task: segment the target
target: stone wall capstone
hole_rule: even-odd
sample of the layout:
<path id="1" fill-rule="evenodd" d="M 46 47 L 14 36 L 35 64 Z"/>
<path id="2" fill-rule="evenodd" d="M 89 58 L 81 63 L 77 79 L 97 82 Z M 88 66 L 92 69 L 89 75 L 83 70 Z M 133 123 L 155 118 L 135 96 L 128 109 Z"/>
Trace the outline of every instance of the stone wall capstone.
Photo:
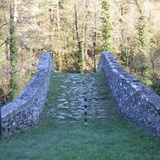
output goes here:
<path id="1" fill-rule="evenodd" d="M 51 72 L 54 71 L 53 59 L 51 53 L 49 52 L 43 52 L 41 55 L 36 73 L 35 74 L 21 94 L 14 100 L 1 108 L 2 129 L 3 136 L 8 136 L 12 134 L 21 130 L 23 130 L 33 126 L 37 124 L 39 116 L 43 109 L 49 87 L 50 79 Z"/>
<path id="2" fill-rule="evenodd" d="M 103 51 L 98 66 L 97 70 L 98 72 L 102 71 L 105 75 L 112 94 L 116 102 L 118 107 L 123 114 L 125 118 L 126 118 L 132 121 L 139 126 L 143 127 L 144 128 L 151 133 L 155 135 L 160 136 L 160 97 L 147 87 L 139 82 L 136 78 L 132 76 L 122 68 L 122 67 L 117 61 L 114 57 L 111 52 L 107 52 Z"/>

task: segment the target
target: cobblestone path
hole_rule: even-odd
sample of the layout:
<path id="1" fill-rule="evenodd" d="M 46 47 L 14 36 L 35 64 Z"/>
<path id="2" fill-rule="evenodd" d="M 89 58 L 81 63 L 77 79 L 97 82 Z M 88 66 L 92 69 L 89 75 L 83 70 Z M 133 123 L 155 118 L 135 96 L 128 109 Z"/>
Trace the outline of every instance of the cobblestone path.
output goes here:
<path id="1" fill-rule="evenodd" d="M 93 118 L 104 119 L 111 115 L 107 111 L 107 107 L 113 106 L 114 104 L 112 97 L 110 94 L 105 77 L 104 77 L 103 73 L 83 74 L 78 74 L 58 73 L 53 73 L 51 79 L 50 89 L 47 100 L 47 106 L 48 110 L 46 114 L 58 120 L 63 121 L 68 119 L 73 120 L 77 120 L 84 117 L 84 98 L 87 98 L 88 113 L 87 117 L 88 119 Z"/>

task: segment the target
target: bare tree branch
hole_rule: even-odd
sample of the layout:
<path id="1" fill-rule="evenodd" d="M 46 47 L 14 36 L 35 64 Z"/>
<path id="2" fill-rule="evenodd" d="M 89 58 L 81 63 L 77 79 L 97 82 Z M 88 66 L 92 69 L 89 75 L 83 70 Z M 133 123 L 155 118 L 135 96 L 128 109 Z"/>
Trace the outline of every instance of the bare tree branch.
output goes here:
<path id="1" fill-rule="evenodd" d="M 7 38 L 4 42 L 0 44 L 0 47 L 9 42 L 9 38 Z"/>
<path id="2" fill-rule="evenodd" d="M 0 29 L 5 26 L 11 23 L 9 22 L 7 23 L 6 23 L 0 26 Z"/>

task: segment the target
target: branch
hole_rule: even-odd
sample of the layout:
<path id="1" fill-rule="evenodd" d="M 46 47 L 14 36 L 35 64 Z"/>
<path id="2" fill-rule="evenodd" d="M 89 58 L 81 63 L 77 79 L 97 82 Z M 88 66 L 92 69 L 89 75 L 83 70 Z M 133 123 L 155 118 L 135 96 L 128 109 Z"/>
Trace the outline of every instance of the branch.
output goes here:
<path id="1" fill-rule="evenodd" d="M 9 23 L 6 23 L 0 26 L 0 29 L 4 26 L 9 24 L 11 22 L 7 22 Z"/>
<path id="2" fill-rule="evenodd" d="M 158 49 L 153 53 L 153 58 L 152 56 L 153 59 L 151 60 L 155 61 L 156 59 L 160 54 L 160 48 Z"/>
<path id="3" fill-rule="evenodd" d="M 8 37 L 4 42 L 0 44 L 0 47 L 7 43 L 8 43 L 9 39 Z"/>
<path id="4" fill-rule="evenodd" d="M 134 0 L 139 12 L 140 12 L 141 16 L 143 16 L 142 11 L 142 9 L 139 3 L 138 4 L 138 0 Z"/>
<path id="5" fill-rule="evenodd" d="M 8 42 L 12 39 L 8 38 L 4 41 L 4 42 L 0 44 L 0 47 L 7 43 L 10 43 Z M 22 36 L 18 36 L 14 38 L 13 39 L 21 38 L 20 37 Z"/>

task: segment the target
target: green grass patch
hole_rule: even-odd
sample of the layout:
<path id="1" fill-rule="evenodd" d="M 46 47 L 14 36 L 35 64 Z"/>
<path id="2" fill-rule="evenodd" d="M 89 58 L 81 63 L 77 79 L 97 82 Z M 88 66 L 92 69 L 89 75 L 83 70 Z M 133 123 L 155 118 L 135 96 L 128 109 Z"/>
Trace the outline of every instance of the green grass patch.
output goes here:
<path id="1" fill-rule="evenodd" d="M 71 159 L 82 160 L 122 160 L 160 160 L 160 141 L 154 137 L 146 133 L 142 130 L 138 128 L 126 121 L 122 118 L 101 120 L 95 119 L 89 120 L 89 126 L 84 128 L 83 124 L 83 120 L 73 122 L 69 121 L 62 122 L 58 122 L 51 118 L 45 120 L 42 124 L 32 129 L 16 135 L 12 137 L 6 141 L 0 144 L 0 154 L 2 160 L 67 160 L 73 160 Z"/>

